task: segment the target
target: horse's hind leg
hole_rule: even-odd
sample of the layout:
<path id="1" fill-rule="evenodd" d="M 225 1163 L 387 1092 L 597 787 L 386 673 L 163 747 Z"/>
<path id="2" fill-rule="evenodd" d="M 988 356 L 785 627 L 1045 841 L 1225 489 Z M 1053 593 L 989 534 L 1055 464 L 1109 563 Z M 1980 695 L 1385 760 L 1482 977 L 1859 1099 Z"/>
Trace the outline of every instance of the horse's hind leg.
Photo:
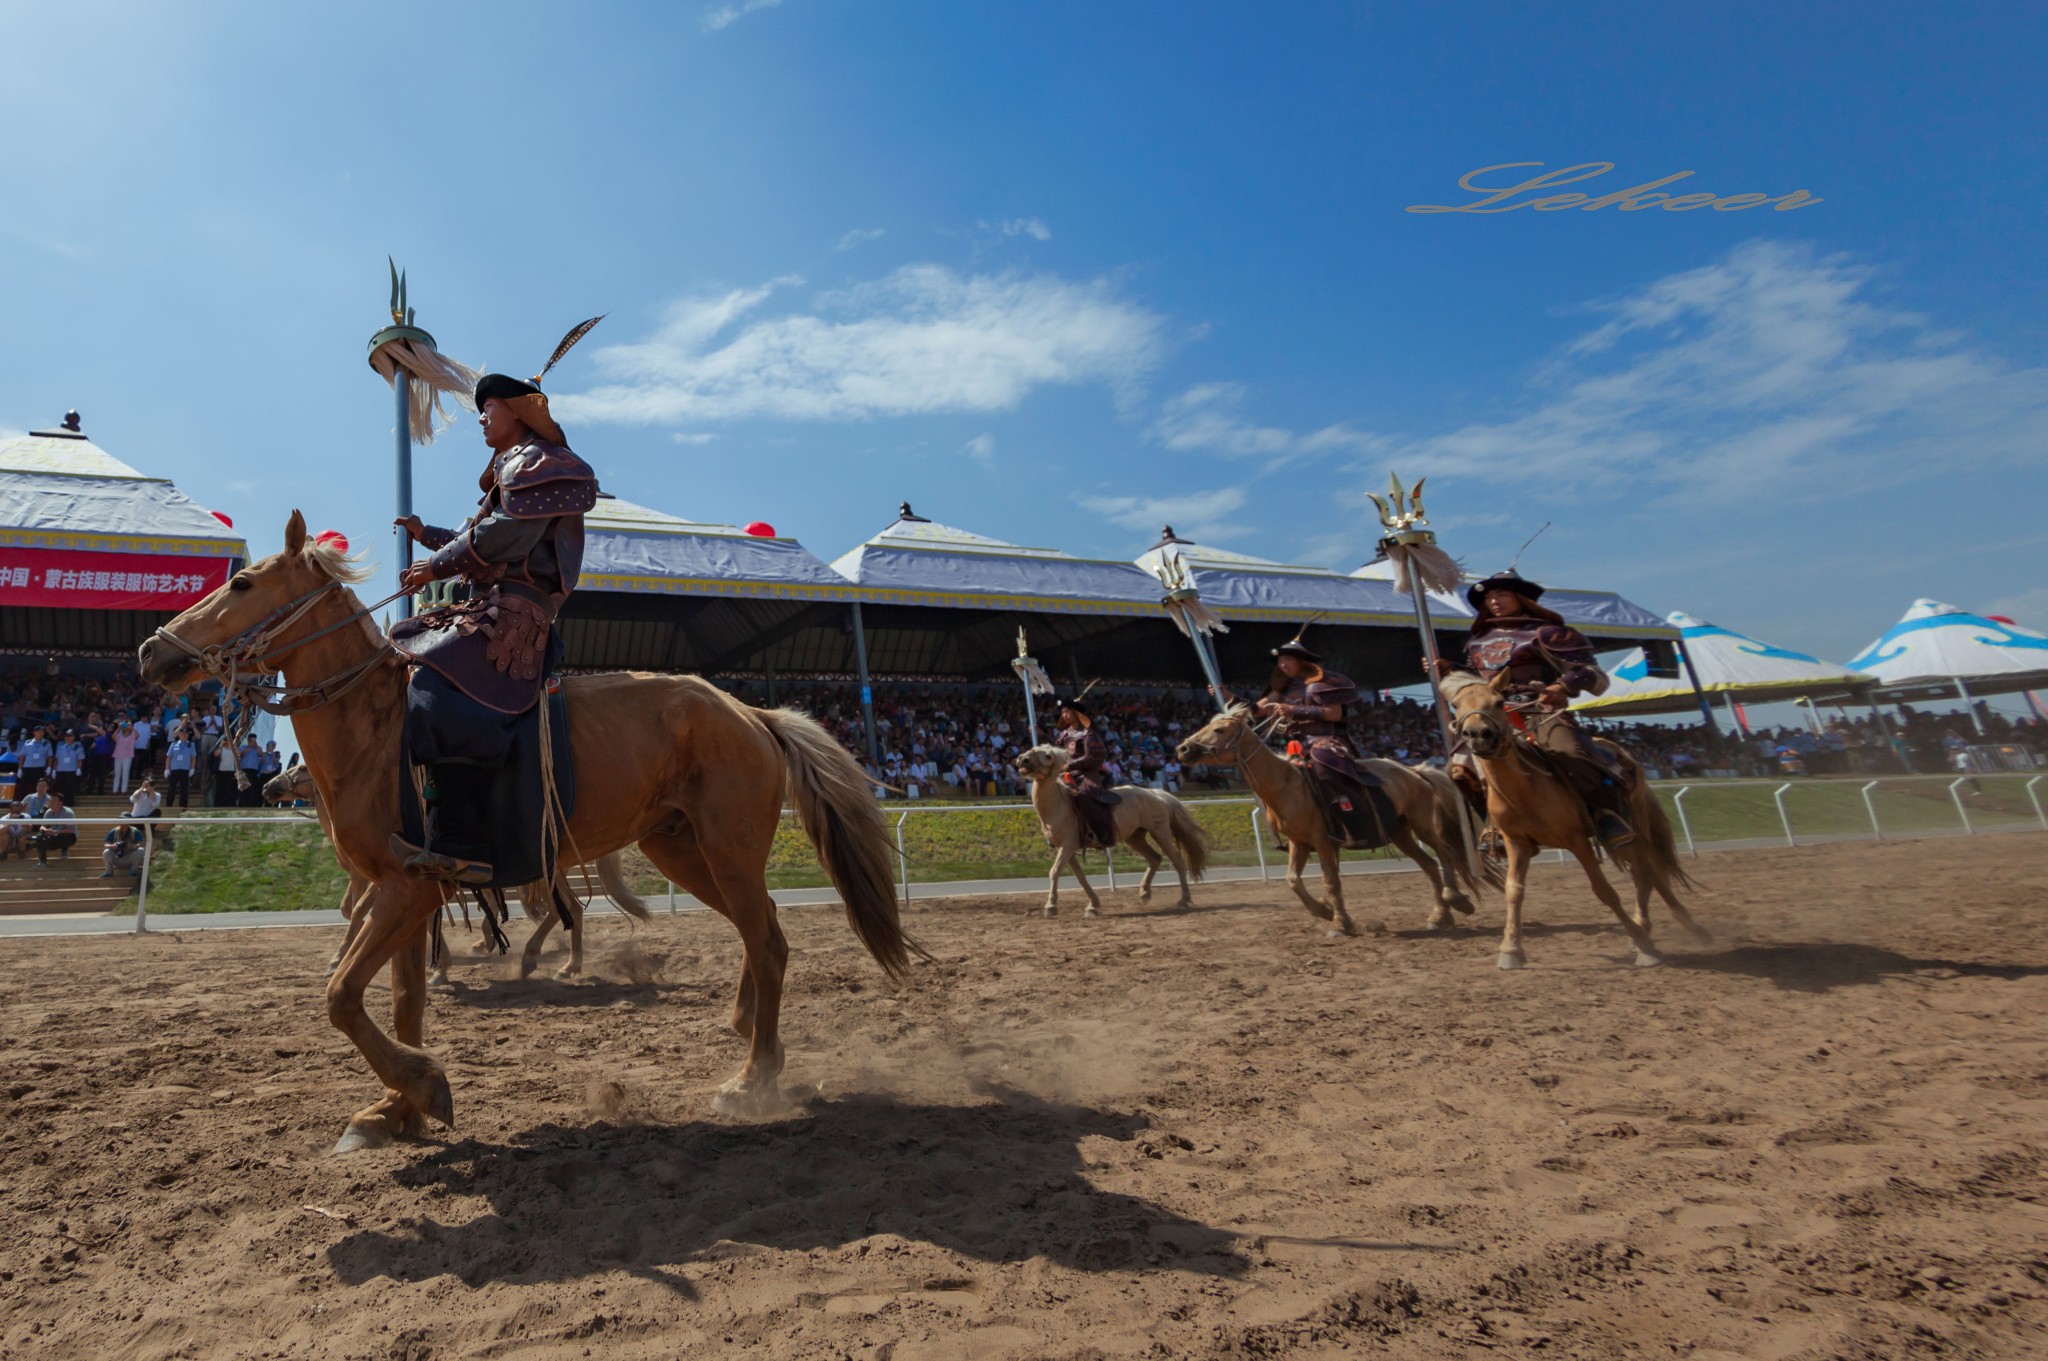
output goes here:
<path id="1" fill-rule="evenodd" d="M 1452 925 L 1451 906 L 1447 890 L 1450 880 L 1449 870 L 1443 867 L 1422 848 L 1414 832 L 1407 825 L 1397 824 L 1391 835 L 1392 844 L 1417 866 L 1429 881 L 1432 889 L 1434 906 L 1427 923 L 1428 930 L 1437 931 L 1448 930 Z"/>
<path id="2" fill-rule="evenodd" d="M 581 976 L 583 972 L 584 948 L 584 925 L 585 913 L 581 905 L 567 886 L 566 879 L 553 889 L 552 909 L 557 912 L 567 908 L 570 919 L 570 959 L 554 976 L 560 980 Z"/>
<path id="3" fill-rule="evenodd" d="M 1176 870 L 1179 886 L 1178 908 L 1192 907 L 1191 883 L 1186 864 L 1170 824 L 1162 834 L 1155 834 L 1153 839 Z"/>
<path id="4" fill-rule="evenodd" d="M 1145 830 L 1141 829 L 1134 832 L 1124 843 L 1145 859 L 1147 867 L 1141 879 L 1139 897 L 1140 903 L 1150 903 L 1155 875 L 1163 862 L 1162 857 L 1152 846 Z M 1185 879 L 1183 875 L 1183 893 L 1185 893 Z M 1161 843 L 1170 846 L 1170 842 Z"/>
<path id="5" fill-rule="evenodd" d="M 1568 850 L 1580 863 L 1596 896 L 1612 911 L 1630 937 L 1636 949 L 1635 963 L 1640 967 L 1652 967 L 1663 962 L 1656 952 L 1647 929 L 1627 909 L 1601 869 L 1591 844 L 1582 836 Z"/>
<path id="6" fill-rule="evenodd" d="M 523 979 L 529 978 L 537 967 L 540 954 L 545 940 L 555 926 L 556 917 L 551 903 L 547 910 L 538 914 L 533 929 L 526 942 L 520 959 L 519 976 Z M 529 885 L 522 893 L 530 894 L 533 890 Z"/>

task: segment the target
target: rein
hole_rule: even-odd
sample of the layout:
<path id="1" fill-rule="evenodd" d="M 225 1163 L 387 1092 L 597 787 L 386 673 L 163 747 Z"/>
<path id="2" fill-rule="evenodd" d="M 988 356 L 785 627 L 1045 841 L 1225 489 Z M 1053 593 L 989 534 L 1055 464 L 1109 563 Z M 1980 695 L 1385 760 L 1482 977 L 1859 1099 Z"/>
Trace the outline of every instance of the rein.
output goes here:
<path id="1" fill-rule="evenodd" d="M 198 648 L 165 626 L 157 628 L 152 634 L 192 658 L 202 672 L 220 681 L 225 692 L 245 706 L 280 715 L 297 715 L 325 707 L 350 691 L 393 651 L 388 640 L 361 662 L 310 686 L 286 686 L 270 681 L 279 658 L 371 615 L 374 611 L 408 593 L 404 588 L 370 605 L 360 607 L 337 622 L 290 641 L 280 641 L 280 634 L 300 621 L 326 594 L 341 587 L 343 583 L 332 578 L 271 612 L 264 619 L 223 642 Z M 238 744 L 253 720 L 252 712 L 236 734 Z"/>

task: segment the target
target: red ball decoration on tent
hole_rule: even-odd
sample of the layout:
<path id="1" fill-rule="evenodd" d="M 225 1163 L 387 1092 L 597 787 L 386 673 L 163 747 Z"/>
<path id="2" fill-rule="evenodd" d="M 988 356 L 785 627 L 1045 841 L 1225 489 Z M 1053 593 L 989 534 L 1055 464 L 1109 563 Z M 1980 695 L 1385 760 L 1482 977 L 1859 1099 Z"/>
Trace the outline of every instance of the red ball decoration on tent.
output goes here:
<path id="1" fill-rule="evenodd" d="M 761 521 L 756 521 L 744 526 L 744 533 L 750 536 L 759 537 L 776 537 L 776 531 L 771 524 Z"/>
<path id="2" fill-rule="evenodd" d="M 336 551 L 345 554 L 349 551 L 349 542 L 345 535 L 337 530 L 329 529 L 321 532 L 315 536 L 315 543 L 331 545 Z"/>
<path id="3" fill-rule="evenodd" d="M 234 523 L 228 515 L 222 512 L 216 510 L 211 512 L 212 516 L 218 520 L 224 525 L 229 528 L 234 528 Z"/>

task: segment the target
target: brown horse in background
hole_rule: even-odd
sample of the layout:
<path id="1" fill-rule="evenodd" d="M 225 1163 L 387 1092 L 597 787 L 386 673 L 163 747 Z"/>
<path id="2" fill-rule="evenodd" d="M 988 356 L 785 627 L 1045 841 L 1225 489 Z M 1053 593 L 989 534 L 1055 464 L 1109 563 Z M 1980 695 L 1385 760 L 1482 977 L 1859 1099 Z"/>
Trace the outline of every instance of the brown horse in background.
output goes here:
<path id="1" fill-rule="evenodd" d="M 752 709 L 695 677 L 616 674 L 571 677 L 562 682 L 577 765 L 605 777 L 583 781 L 562 840 L 567 860 L 589 860 L 637 843 L 664 874 L 729 919 L 740 933 L 745 957 L 731 1022 L 750 1043 L 744 1066 L 719 1091 L 722 1110 L 764 1114 L 781 1108 L 779 1014 L 788 948 L 764 880 L 769 852 L 786 796 L 843 901 L 852 929 L 889 976 L 901 978 L 920 949 L 900 929 L 894 888 L 892 846 L 863 771 L 820 725 L 796 711 Z M 368 571 L 327 545 L 309 543 L 303 516 L 295 511 L 286 528 L 283 551 L 246 568 L 142 644 L 137 657 L 142 678 L 178 691 L 212 674 L 240 686 L 248 676 L 281 671 L 297 735 L 342 859 L 371 880 L 361 926 L 327 988 L 328 1017 L 353 1041 L 385 1088 L 384 1096 L 352 1117 L 337 1151 L 424 1132 L 428 1118 L 453 1125 L 453 1095 L 441 1064 L 422 1047 L 429 926 L 442 901 L 441 885 L 405 875 L 389 841 L 399 822 L 398 793 L 407 668 L 348 586 Z M 392 963 L 394 1040 L 368 1016 L 364 991 L 385 963 Z"/>
<path id="2" fill-rule="evenodd" d="M 1670 824 L 1632 758 L 1612 743 L 1596 739 L 1619 758 L 1629 795 L 1634 842 L 1609 854 L 1630 873 L 1638 903 L 1631 916 L 1600 868 L 1594 849 L 1591 819 L 1579 794 L 1555 773 L 1532 743 L 1515 736 L 1513 721 L 1498 689 L 1471 672 L 1453 671 L 1438 684 L 1455 714 L 1454 732 L 1485 772 L 1489 820 L 1505 841 L 1507 863 L 1505 885 L 1506 920 L 1497 963 L 1503 970 L 1523 967 L 1521 915 L 1530 861 L 1544 846 L 1566 850 L 1580 863 L 1596 896 L 1616 915 L 1635 946 L 1638 966 L 1651 967 L 1662 962 L 1652 942 L 1649 903 L 1652 892 L 1664 900 L 1681 926 L 1701 942 L 1712 939 L 1675 896 L 1675 888 L 1691 884 L 1680 865 Z"/>
<path id="3" fill-rule="evenodd" d="M 1113 791 L 1121 800 L 1111 808 L 1116 839 L 1144 858 L 1147 867 L 1140 884 L 1139 902 L 1149 902 L 1163 853 L 1175 867 L 1180 887 L 1179 907 L 1192 906 L 1190 882 L 1201 879 L 1207 870 L 1209 849 L 1206 835 L 1182 802 L 1166 791 L 1119 784 Z M 1014 760 L 1016 771 L 1033 782 L 1031 798 L 1045 838 L 1055 853 L 1049 876 L 1049 890 L 1043 914 L 1056 916 L 1060 874 L 1069 868 L 1089 901 L 1083 917 L 1098 916 L 1101 902 L 1083 873 L 1079 859 L 1084 840 L 1084 830 L 1071 793 L 1059 781 L 1072 756 L 1062 748 L 1042 744 L 1028 749 Z"/>
<path id="4" fill-rule="evenodd" d="M 1269 748 L 1256 732 L 1251 709 L 1236 703 L 1179 744 L 1177 756 L 1186 765 L 1235 765 L 1243 774 L 1276 836 L 1286 839 L 1289 849 L 1287 883 L 1313 917 L 1332 922 L 1331 937 L 1359 934 L 1344 905 L 1339 866 L 1341 848 L 1332 840 L 1312 776 Z M 1451 926 L 1453 911 L 1469 915 L 1476 909 L 1460 884 L 1478 889 L 1472 870 L 1474 842 L 1458 790 L 1443 772 L 1381 759 L 1363 759 L 1358 767 L 1376 776 L 1395 807 L 1396 823 L 1389 830 L 1391 843 L 1420 868 L 1431 884 L 1436 903 L 1428 924 L 1435 931 Z M 1317 855 L 1327 897 L 1319 900 L 1304 884 L 1303 871 L 1310 853 Z"/>

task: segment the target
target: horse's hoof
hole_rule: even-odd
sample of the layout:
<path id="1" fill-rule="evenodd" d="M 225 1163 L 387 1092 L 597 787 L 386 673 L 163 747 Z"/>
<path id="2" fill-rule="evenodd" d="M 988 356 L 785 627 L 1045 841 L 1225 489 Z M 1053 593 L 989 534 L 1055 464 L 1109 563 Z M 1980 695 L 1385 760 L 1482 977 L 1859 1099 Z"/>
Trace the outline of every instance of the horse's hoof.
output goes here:
<path id="1" fill-rule="evenodd" d="M 1430 919 L 1425 928 L 1432 933 L 1442 934 L 1450 932 L 1453 924 L 1449 919 Z"/>
<path id="2" fill-rule="evenodd" d="M 452 1096 L 452 1091 L 445 1074 L 437 1072 L 433 1075 L 431 1091 L 427 1100 L 420 1107 L 427 1116 L 444 1126 L 452 1128 L 454 1123 Z"/>
<path id="3" fill-rule="evenodd" d="M 1083 912 L 1084 918 L 1094 918 L 1100 915 L 1099 905 L 1091 904 Z"/>
<path id="4" fill-rule="evenodd" d="M 519 965 L 519 979 L 524 980 L 529 979 L 536 970 L 538 963 L 537 956 L 522 956 Z"/>
<path id="5" fill-rule="evenodd" d="M 1638 948 L 1635 954 L 1634 963 L 1637 968 L 1649 968 L 1662 966 L 1665 961 L 1655 953 Z"/>
<path id="6" fill-rule="evenodd" d="M 750 1086 L 736 1076 L 722 1085 L 713 1096 L 712 1105 L 716 1113 L 733 1118 L 756 1120 L 769 1118 L 794 1109 L 772 1078 L 767 1084 Z"/>
<path id="7" fill-rule="evenodd" d="M 445 969 L 436 969 L 429 974 L 427 982 L 430 986 L 438 988 L 448 988 L 452 987 L 449 976 Z"/>
<path id="8" fill-rule="evenodd" d="M 557 981 L 568 981 L 581 975 L 581 969 L 573 964 L 567 964 L 555 972 L 553 976 Z"/>
<path id="9" fill-rule="evenodd" d="M 1518 950 L 1500 952 L 1497 958 L 1497 968 L 1504 970 L 1521 969 L 1525 964 L 1525 958 L 1523 952 Z"/>
<path id="10" fill-rule="evenodd" d="M 1453 911 L 1465 915 L 1471 915 L 1475 913 L 1476 909 L 1475 905 L 1468 899 L 1459 898 L 1451 901 L 1449 905 Z"/>
<path id="11" fill-rule="evenodd" d="M 360 1123 L 352 1121 L 331 1152 L 337 1155 L 347 1154 L 366 1149 L 384 1147 L 392 1142 L 391 1136 L 381 1123 Z"/>
<path id="12" fill-rule="evenodd" d="M 1056 906 L 1049 904 L 1043 908 L 1043 916 L 1050 918 L 1058 916 L 1058 910 Z"/>

